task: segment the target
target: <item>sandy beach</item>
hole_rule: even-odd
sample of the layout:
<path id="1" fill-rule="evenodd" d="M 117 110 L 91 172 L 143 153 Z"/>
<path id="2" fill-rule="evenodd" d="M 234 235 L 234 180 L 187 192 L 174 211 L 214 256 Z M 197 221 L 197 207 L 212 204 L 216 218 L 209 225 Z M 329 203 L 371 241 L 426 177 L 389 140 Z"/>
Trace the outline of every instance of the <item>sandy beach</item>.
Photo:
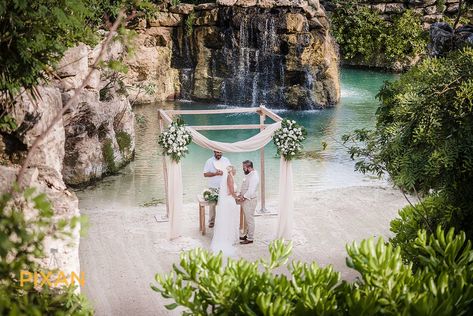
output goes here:
<path id="1" fill-rule="evenodd" d="M 80 251 L 81 270 L 85 272 L 86 283 L 82 291 L 91 301 L 96 311 L 96 315 L 168 315 L 177 313 L 167 311 L 163 306 L 169 302 L 150 289 L 155 274 L 169 272 L 173 263 L 177 262 L 180 251 L 198 247 L 209 248 L 213 229 L 208 229 L 207 234 L 202 237 L 198 227 L 198 211 L 197 202 L 185 204 L 186 219 L 182 224 L 186 235 L 172 242 L 167 240 L 168 223 L 158 223 L 154 216 L 163 213 L 163 206 L 126 208 L 112 201 L 106 206 L 99 206 L 92 208 L 81 208 L 81 212 L 89 218 L 89 227 L 86 235 L 81 238 Z M 397 210 L 407 204 L 401 193 L 389 187 L 360 186 L 321 191 L 305 199 L 297 198 L 295 206 L 295 223 L 293 259 L 305 261 L 316 261 L 323 266 L 331 263 L 336 270 L 341 272 L 342 278 L 350 280 L 356 278 L 356 272 L 347 268 L 345 264 L 346 253 L 345 248 L 346 243 L 374 236 L 390 237 L 389 223 L 397 214 Z M 237 246 L 239 256 L 248 259 L 260 258 L 268 255 L 267 245 L 274 238 L 277 216 L 258 216 L 256 220 L 256 236 L 254 244 Z M 277 208 L 270 200 L 268 209 Z"/>

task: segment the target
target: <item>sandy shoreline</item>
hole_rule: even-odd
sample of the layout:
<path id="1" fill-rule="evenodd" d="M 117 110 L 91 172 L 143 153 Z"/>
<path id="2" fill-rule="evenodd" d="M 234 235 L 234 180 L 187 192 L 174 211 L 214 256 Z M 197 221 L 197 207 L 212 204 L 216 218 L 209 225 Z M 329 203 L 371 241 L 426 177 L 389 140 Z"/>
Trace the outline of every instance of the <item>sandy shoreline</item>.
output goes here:
<path id="1" fill-rule="evenodd" d="M 197 203 L 185 203 L 186 218 L 183 223 L 185 236 L 171 242 L 167 240 L 168 223 L 158 223 L 153 216 L 163 211 L 163 206 L 151 207 L 124 207 L 111 201 L 107 207 L 81 208 L 81 213 L 89 217 L 89 227 L 86 235 L 81 238 L 80 251 L 81 270 L 85 272 L 86 284 L 82 290 L 92 303 L 96 311 L 96 315 L 164 315 L 171 314 L 162 306 L 170 302 L 150 289 L 149 285 L 154 282 L 154 274 L 169 272 L 173 263 L 178 260 L 180 251 L 197 247 L 209 248 L 212 230 L 208 230 L 205 236 L 201 235 L 198 228 L 198 212 Z M 400 192 L 389 187 L 379 186 L 359 186 L 319 191 L 309 198 L 295 200 L 295 226 L 293 259 L 305 261 L 316 261 L 323 266 L 331 263 L 336 271 L 342 272 L 342 278 L 351 279 L 356 278 L 356 273 L 345 266 L 345 247 L 346 243 L 357 241 L 373 236 L 390 236 L 389 223 L 397 214 L 397 210 L 408 204 Z M 248 259 L 255 259 L 268 255 L 267 245 L 273 238 L 276 230 L 277 216 L 262 216 L 256 218 L 256 230 L 255 243 L 251 245 L 239 246 L 238 255 Z M 270 201 L 267 206 L 275 208 L 274 202 Z"/>

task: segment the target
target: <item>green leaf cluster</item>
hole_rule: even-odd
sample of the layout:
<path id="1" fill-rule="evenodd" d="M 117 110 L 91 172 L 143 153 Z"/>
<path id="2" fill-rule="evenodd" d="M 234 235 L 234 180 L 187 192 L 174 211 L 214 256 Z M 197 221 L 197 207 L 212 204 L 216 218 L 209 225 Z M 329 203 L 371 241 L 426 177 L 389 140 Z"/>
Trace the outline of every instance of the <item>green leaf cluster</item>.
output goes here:
<path id="1" fill-rule="evenodd" d="M 50 203 L 44 194 L 36 194 L 34 189 L 29 188 L 22 193 L 18 192 L 0 195 L 0 315 L 92 315 L 92 311 L 84 297 L 74 292 L 74 287 L 56 288 L 43 287 L 39 289 L 34 288 L 32 283 L 26 283 L 21 287 L 19 279 L 21 271 L 45 271 L 38 265 L 38 259 L 44 258 L 44 241 L 46 236 L 54 238 L 70 238 L 72 229 L 79 223 L 77 217 L 70 221 L 63 220 L 59 221 L 53 218 L 54 213 Z M 29 210 L 28 216 L 24 215 L 25 210 Z"/>
<path id="2" fill-rule="evenodd" d="M 19 0 L 0 0 L 0 65 L 0 91 L 5 92 L 12 96 L 16 95 L 22 88 L 31 88 L 46 78 L 46 71 L 51 69 L 60 59 L 67 48 L 73 46 L 79 42 L 92 43 L 95 39 L 92 29 L 85 23 L 94 13 L 87 5 L 87 1 L 67 0 L 39 0 L 35 1 Z"/>
<path id="3" fill-rule="evenodd" d="M 377 112 L 377 122 L 376 129 L 372 131 L 361 130 L 345 137 L 345 141 L 355 143 L 349 149 L 353 158 L 357 160 L 356 168 L 363 172 L 374 171 L 380 174 L 387 173 L 396 186 L 405 191 L 416 193 L 421 197 L 438 193 L 437 201 L 444 200 L 435 205 L 443 205 L 438 211 L 443 213 L 442 218 L 450 218 L 449 225 L 465 230 L 469 237 L 473 236 L 473 134 L 473 48 L 464 48 L 463 50 L 452 52 L 445 58 L 429 58 L 401 76 L 398 81 L 385 83 L 378 96 L 381 104 Z"/>
<path id="4" fill-rule="evenodd" d="M 373 238 L 347 246 L 347 265 L 360 274 L 360 279 L 354 282 L 340 281 L 340 273 L 334 271 L 331 266 L 321 267 L 314 263 L 294 262 L 287 264 L 293 246 L 280 240 L 272 242 L 269 248 L 270 258 L 251 262 L 244 259 L 236 260 L 230 258 L 224 263 L 222 254 L 214 255 L 202 249 L 196 249 L 182 254 L 179 265 L 173 265 L 173 272 L 167 275 L 156 274 L 156 285 L 150 286 L 165 298 L 174 301 L 166 306 L 170 310 L 179 306 L 183 307 L 185 315 L 389 315 L 464 315 L 473 313 L 473 254 L 471 242 L 467 241 L 464 233 L 454 234 L 453 228 L 447 233 L 439 227 L 434 234 L 427 234 L 424 230 L 419 232 L 412 246 L 417 252 L 420 267 L 414 271 L 411 263 L 404 263 L 399 248 L 386 243 L 380 238 L 375 242 Z"/>
<path id="5" fill-rule="evenodd" d="M 11 115 L 5 113 L 1 115 L 0 116 L 0 132 L 10 133 L 14 131 L 18 128 L 16 121 Z"/>
<path id="6" fill-rule="evenodd" d="M 114 21 L 120 10 L 124 9 L 127 14 L 137 17 L 150 15 L 156 11 L 156 7 L 152 2 L 145 0 L 41 0 L 34 1 L 20 0 L 0 0 L 0 65 L 0 92 L 5 93 L 12 99 L 24 88 L 29 90 L 47 79 L 67 49 L 81 43 L 93 45 L 97 43 L 99 39 L 98 31 L 102 26 L 108 28 L 109 24 Z M 123 29 L 119 29 L 118 36 L 124 37 Z"/>
<path id="7" fill-rule="evenodd" d="M 331 19 L 333 35 L 340 47 L 342 57 L 349 61 L 360 61 L 364 63 L 378 65 L 385 64 L 391 67 L 397 62 L 407 64 L 416 57 L 423 54 L 426 48 L 427 42 L 427 34 L 423 31 L 420 17 L 415 14 L 413 10 L 407 10 L 400 15 L 393 18 L 392 22 L 385 20 L 376 12 L 365 5 L 362 5 L 359 0 L 335 0 L 336 6 Z"/>

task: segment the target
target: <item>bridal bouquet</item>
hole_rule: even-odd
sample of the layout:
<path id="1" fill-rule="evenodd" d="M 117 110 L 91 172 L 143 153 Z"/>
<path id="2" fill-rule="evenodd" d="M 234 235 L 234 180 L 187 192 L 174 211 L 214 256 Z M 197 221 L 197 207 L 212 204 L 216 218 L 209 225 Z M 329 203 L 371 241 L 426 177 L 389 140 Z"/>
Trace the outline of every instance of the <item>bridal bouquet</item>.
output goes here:
<path id="1" fill-rule="evenodd" d="M 188 146 L 191 142 L 192 138 L 189 132 L 185 128 L 183 120 L 180 119 L 171 123 L 170 127 L 160 134 L 158 142 L 163 149 L 163 154 L 171 157 L 175 162 L 179 162 L 180 159 L 183 158 L 188 151 Z"/>
<path id="2" fill-rule="evenodd" d="M 214 188 L 210 188 L 205 190 L 204 190 L 202 194 L 205 201 L 213 202 L 217 202 L 218 200 L 219 189 Z"/>
<path id="3" fill-rule="evenodd" d="M 277 148 L 277 153 L 285 158 L 285 160 L 290 160 L 294 158 L 299 154 L 300 154 L 303 147 L 302 142 L 306 139 L 307 133 L 306 129 L 302 126 L 297 124 L 296 121 L 284 119 L 281 124 L 281 128 L 280 128 L 275 132 L 273 137 L 273 141 Z"/>

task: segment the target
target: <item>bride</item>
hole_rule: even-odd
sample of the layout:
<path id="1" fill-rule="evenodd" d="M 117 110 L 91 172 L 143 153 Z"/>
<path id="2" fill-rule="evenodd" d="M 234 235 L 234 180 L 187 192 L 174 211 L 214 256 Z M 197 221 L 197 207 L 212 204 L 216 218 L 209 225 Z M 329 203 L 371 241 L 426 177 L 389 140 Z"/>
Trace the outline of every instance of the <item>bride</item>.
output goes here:
<path id="1" fill-rule="evenodd" d="M 216 208 L 216 215 L 214 232 L 210 247 L 212 252 L 217 253 L 221 250 L 225 256 L 235 256 L 236 250 L 234 246 L 238 241 L 239 237 L 239 210 L 240 208 L 236 201 L 237 196 L 234 178 L 236 171 L 235 166 L 229 165 L 224 172 L 222 178 L 220 185 L 218 202 Z"/>

